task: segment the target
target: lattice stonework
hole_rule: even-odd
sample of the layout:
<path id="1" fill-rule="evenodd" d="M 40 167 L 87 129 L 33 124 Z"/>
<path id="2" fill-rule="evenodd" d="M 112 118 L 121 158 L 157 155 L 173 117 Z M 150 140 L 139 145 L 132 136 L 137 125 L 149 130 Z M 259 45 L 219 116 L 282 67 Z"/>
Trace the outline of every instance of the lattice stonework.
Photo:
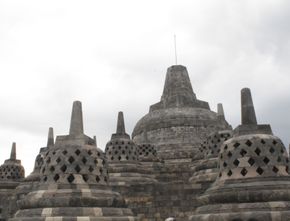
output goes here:
<path id="1" fill-rule="evenodd" d="M 231 131 L 221 131 L 219 132 L 213 133 L 210 135 L 205 143 L 205 149 L 204 147 L 205 156 L 206 158 L 217 157 L 220 152 L 220 148 L 223 143 L 227 140 L 232 137 L 232 135 Z"/>
<path id="2" fill-rule="evenodd" d="M 24 173 L 25 175 L 24 169 L 21 165 L 13 164 L 5 164 L 0 167 L 0 180 L 18 180 L 24 178 Z"/>
<path id="3" fill-rule="evenodd" d="M 139 159 L 146 158 L 152 158 L 152 159 L 157 157 L 157 152 L 155 146 L 150 144 L 140 144 L 142 145 L 138 145 L 138 157 Z"/>
<path id="4" fill-rule="evenodd" d="M 237 138 L 233 138 L 224 143 L 221 149 L 221 152 L 219 156 L 220 162 L 220 168 L 219 179 L 232 179 L 241 178 L 260 177 L 283 176 L 288 176 L 288 164 L 289 162 L 286 150 L 283 144 L 280 139 L 274 136 L 270 135 L 245 135 Z"/>
<path id="5" fill-rule="evenodd" d="M 106 153 L 107 160 L 110 162 L 130 161 L 136 161 L 138 160 L 137 149 L 135 143 L 128 139 L 123 139 L 119 138 L 121 139 L 111 140 L 111 141 L 107 143 L 105 151 Z"/>
<path id="6" fill-rule="evenodd" d="M 80 147 L 81 146 L 71 146 L 65 146 L 65 148 L 58 149 L 56 148 L 49 150 L 45 155 L 44 162 L 41 168 L 42 182 L 52 183 L 85 184 L 108 184 L 108 174 L 105 157 L 104 153 L 98 149 L 94 146 L 88 145 Z"/>

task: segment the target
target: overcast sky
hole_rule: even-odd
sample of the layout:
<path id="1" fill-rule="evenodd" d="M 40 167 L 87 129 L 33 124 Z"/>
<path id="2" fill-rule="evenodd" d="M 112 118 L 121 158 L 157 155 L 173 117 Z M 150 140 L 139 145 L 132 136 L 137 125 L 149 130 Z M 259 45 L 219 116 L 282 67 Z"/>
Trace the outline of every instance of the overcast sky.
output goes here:
<path id="1" fill-rule="evenodd" d="M 68 134 L 72 101 L 82 100 L 86 135 L 97 135 L 98 146 L 103 149 L 116 127 L 117 111 L 124 110 L 127 132 L 131 133 L 136 122 L 147 113 L 150 105 L 160 100 L 167 67 L 174 65 L 174 52 L 173 35 L 177 35 L 178 64 L 187 66 L 194 90 L 198 98 L 209 102 L 212 110 L 216 110 L 216 104 L 220 102 L 224 104 L 227 120 L 235 127 L 240 123 L 240 90 L 243 86 L 251 88 L 259 123 L 270 123 L 275 134 L 281 138 L 287 147 L 290 141 L 290 7 L 290 0 L 187 0 L 162 0 L 130 1 L 126 0 L 82 1 L 38 1 L 22 1 L 0 0 L 0 152 L 0 163 L 9 157 L 12 141 L 17 142 L 18 158 L 22 160 L 27 176 L 31 171 L 39 148 L 46 145 L 48 127 L 53 126 L 56 135 Z"/>

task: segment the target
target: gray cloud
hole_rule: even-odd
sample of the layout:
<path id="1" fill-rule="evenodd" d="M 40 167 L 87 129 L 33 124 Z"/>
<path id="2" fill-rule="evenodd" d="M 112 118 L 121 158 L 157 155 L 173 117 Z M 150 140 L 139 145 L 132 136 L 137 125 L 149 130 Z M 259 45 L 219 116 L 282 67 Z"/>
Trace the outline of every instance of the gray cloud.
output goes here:
<path id="1" fill-rule="evenodd" d="M 240 121 L 240 108 L 239 93 L 241 88 L 246 86 L 252 89 L 259 122 L 271 124 L 275 134 L 282 138 L 286 146 L 290 142 L 288 113 L 290 108 L 289 94 L 290 82 L 289 52 L 290 47 L 289 28 L 290 3 L 286 0 L 211 1 L 149 1 L 140 2 L 126 0 L 101 2 L 89 1 L 81 4 L 76 1 L 51 1 L 47 3 L 36 1 L 0 2 L 0 103 L 1 163 L 9 156 L 11 141 L 18 141 L 18 153 L 29 173 L 32 169 L 33 161 L 40 147 L 45 145 L 48 126 L 53 126 L 56 134 L 67 134 L 68 130 L 72 100 L 81 100 L 83 104 L 86 134 L 97 135 L 99 146 L 103 148 L 116 128 L 117 112 L 121 110 L 125 112 L 127 131 L 131 133 L 136 122 L 148 112 L 149 106 L 159 100 L 162 92 L 167 67 L 174 63 L 173 33 L 177 34 L 178 63 L 187 66 L 195 92 L 199 98 L 208 101 L 214 111 L 217 103 L 223 102 L 228 121 L 235 127 Z"/>

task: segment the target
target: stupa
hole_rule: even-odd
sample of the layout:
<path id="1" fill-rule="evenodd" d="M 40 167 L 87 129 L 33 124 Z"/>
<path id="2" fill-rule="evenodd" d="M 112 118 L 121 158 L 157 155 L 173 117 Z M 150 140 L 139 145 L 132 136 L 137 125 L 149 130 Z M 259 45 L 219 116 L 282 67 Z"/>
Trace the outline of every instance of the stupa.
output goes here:
<path id="1" fill-rule="evenodd" d="M 93 221 L 106 220 L 121 220 L 126 221 L 137 220 L 130 209 L 126 208 L 125 202 L 120 194 L 112 191 L 108 184 L 109 180 L 107 169 L 107 163 L 104 153 L 96 147 L 94 139 L 89 137 L 84 134 L 83 130 L 82 107 L 80 101 L 74 101 L 69 135 L 63 136 L 57 136 L 54 146 L 51 146 L 45 154 L 40 171 L 41 178 L 38 189 L 31 192 L 18 202 L 20 208 L 10 221 L 35 221 L 60 220 L 64 221 L 79 220 L 89 220 Z"/>
<path id="2" fill-rule="evenodd" d="M 16 143 L 13 143 L 12 146 L 10 157 L 9 159 L 5 160 L 4 164 L 0 166 L 0 215 L 1 219 L 6 220 L 13 215 L 17 208 L 16 205 L 16 198 L 14 194 L 15 190 L 15 189 L 24 178 L 25 174 L 25 171 L 22 165 L 21 166 L 21 161 L 16 158 Z"/>
<path id="3" fill-rule="evenodd" d="M 151 106 L 148 114 L 138 121 L 134 129 L 132 137 L 137 144 L 143 142 L 144 134 L 145 130 L 149 141 L 156 146 L 159 156 L 167 160 L 179 158 L 190 158 L 191 155 L 197 153 L 199 144 L 206 138 L 207 134 L 228 126 L 227 122 L 223 119 L 219 119 L 216 112 L 211 111 L 208 103 L 197 99 L 196 95 L 193 91 L 192 87 L 186 67 L 179 65 L 175 65 L 168 68 L 167 71 L 165 83 L 161 101 Z"/>
<path id="4" fill-rule="evenodd" d="M 231 126 L 228 126 L 227 130 L 222 130 L 211 133 L 207 138 L 200 146 L 200 151 L 203 155 L 202 159 L 192 167 L 193 174 L 189 181 L 191 183 L 201 183 L 201 194 L 205 190 L 209 188 L 209 187 L 216 179 L 218 175 L 218 154 L 220 153 L 220 149 L 224 141 L 229 140 L 232 136 L 232 130 Z M 224 112 L 222 104 L 218 104 L 218 117 L 225 120 Z"/>
<path id="5" fill-rule="evenodd" d="M 288 155 L 284 146 L 280 139 L 273 135 L 270 125 L 261 125 L 257 123 L 255 112 L 250 89 L 246 88 L 241 90 L 242 124 L 235 129 L 232 138 L 224 142 L 219 155 L 219 176 L 213 185 L 199 199 L 203 205 L 196 210 L 196 214 L 192 216 L 190 220 L 195 221 L 220 221 L 224 220 L 233 221 L 283 221 L 290 220 L 290 177 L 288 173 Z"/>

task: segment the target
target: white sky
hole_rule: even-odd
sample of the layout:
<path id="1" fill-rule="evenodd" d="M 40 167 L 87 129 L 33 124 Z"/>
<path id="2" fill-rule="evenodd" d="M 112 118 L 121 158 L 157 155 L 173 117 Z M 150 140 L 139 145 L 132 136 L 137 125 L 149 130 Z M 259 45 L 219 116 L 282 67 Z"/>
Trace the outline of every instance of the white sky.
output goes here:
<path id="1" fill-rule="evenodd" d="M 164 0 L 80 1 L 0 0 L 0 146 L 0 164 L 9 157 L 12 141 L 17 142 L 18 156 L 22 161 L 28 175 L 32 170 L 35 158 L 41 146 L 45 146 L 48 127 L 54 127 L 56 135 L 68 134 L 71 105 L 74 100 L 82 100 L 86 135 L 97 136 L 99 147 L 103 149 L 115 130 L 117 111 L 124 110 L 127 132 L 131 133 L 136 122 L 148 111 L 149 105 L 159 101 L 162 91 L 167 67 L 174 64 L 173 34 L 177 34 L 178 63 L 187 66 L 195 92 L 199 98 L 208 101 L 214 111 L 218 102 L 223 102 L 228 121 L 235 127 L 240 123 L 240 88 L 251 87 L 259 123 L 270 123 L 275 134 L 281 137 L 287 147 L 290 140 L 290 62 L 290 1 L 284 0 L 187 0 Z"/>

